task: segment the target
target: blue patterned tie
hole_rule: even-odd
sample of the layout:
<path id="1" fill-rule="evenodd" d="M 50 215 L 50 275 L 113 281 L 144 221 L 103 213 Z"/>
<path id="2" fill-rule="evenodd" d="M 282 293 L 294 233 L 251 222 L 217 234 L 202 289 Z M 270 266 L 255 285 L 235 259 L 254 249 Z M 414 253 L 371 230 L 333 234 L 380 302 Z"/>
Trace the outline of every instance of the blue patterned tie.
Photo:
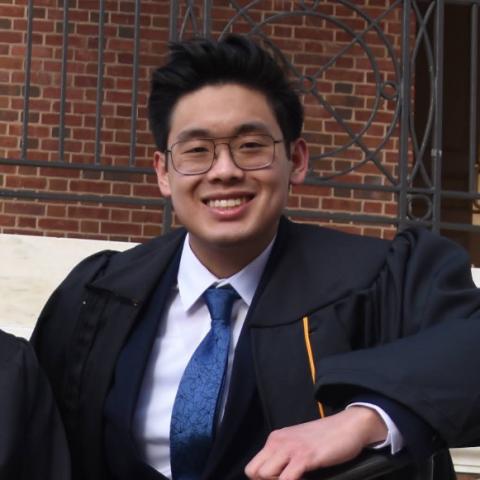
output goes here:
<path id="1" fill-rule="evenodd" d="M 237 293 L 231 286 L 221 288 L 211 287 L 204 292 L 203 297 L 209 310 L 212 321 L 211 329 L 194 352 L 184 372 L 177 392 L 172 414 L 170 430 L 170 451 L 173 480 L 198 480 L 202 473 L 212 444 L 218 406 L 220 402 L 226 369 L 231 335 L 230 319 L 233 303 L 239 297 Z"/>

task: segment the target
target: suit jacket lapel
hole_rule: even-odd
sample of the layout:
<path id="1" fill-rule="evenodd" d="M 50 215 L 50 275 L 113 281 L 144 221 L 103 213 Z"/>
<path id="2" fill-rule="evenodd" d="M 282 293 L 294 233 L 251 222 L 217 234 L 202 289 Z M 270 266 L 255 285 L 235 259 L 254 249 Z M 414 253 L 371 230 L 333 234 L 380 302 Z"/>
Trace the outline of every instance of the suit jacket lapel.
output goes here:
<path id="1" fill-rule="evenodd" d="M 130 432 L 132 419 L 138 395 L 143 378 L 146 365 L 156 334 L 159 322 L 163 315 L 165 306 L 171 293 L 172 287 L 175 283 L 180 258 L 179 251 L 164 274 L 160 283 L 153 293 L 150 300 L 143 310 L 141 316 L 119 356 L 116 363 L 115 378 L 109 396 L 114 400 L 108 403 L 110 407 L 109 411 L 116 424 L 122 427 L 125 432 Z"/>
<path id="2" fill-rule="evenodd" d="M 74 335 L 66 372 L 65 383 L 66 407 L 71 411 L 67 418 L 72 418 L 73 428 L 78 431 L 83 443 L 77 448 L 92 452 L 89 456 L 91 466 L 85 466 L 86 471 L 93 471 L 104 464 L 102 457 L 103 449 L 97 447 L 97 443 L 92 444 L 92 439 L 103 439 L 103 411 L 105 399 L 113 377 L 117 358 L 132 328 L 141 317 L 140 312 L 173 256 L 179 250 L 185 234 L 180 230 L 169 236 L 163 237 L 119 255 L 114 255 L 105 269 L 105 273 L 87 286 L 87 299 L 81 309 L 78 321 L 78 333 Z"/>
<path id="3" fill-rule="evenodd" d="M 179 249 L 163 276 L 159 286 L 155 290 L 143 312 L 140 319 L 121 352 L 117 361 L 115 371 L 115 379 L 105 404 L 105 415 L 106 427 L 105 431 L 106 449 L 111 471 L 114 472 L 116 478 L 162 478 L 139 457 L 131 434 L 134 412 L 146 365 L 163 311 L 170 295 L 172 286 L 175 282 L 177 274 L 181 250 Z"/>

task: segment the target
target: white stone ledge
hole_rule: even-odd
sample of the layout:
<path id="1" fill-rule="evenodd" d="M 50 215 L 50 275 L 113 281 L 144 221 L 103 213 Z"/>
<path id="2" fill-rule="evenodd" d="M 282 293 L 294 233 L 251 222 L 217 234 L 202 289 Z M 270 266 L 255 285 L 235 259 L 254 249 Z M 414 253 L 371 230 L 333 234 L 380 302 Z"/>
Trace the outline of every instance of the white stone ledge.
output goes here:
<path id="1" fill-rule="evenodd" d="M 451 449 L 452 458 L 454 463 L 456 473 L 480 473 L 480 447 L 476 447 L 474 448 Z"/>
<path id="2" fill-rule="evenodd" d="M 480 288 L 480 268 L 472 268 L 472 277 L 477 286 Z"/>
<path id="3" fill-rule="evenodd" d="M 43 306 L 53 291 L 78 262 L 89 255 L 104 249 L 123 250 L 136 245 L 132 243 L 63 238 L 0 234 L 0 328 L 16 335 L 29 338 L 37 318 Z"/>

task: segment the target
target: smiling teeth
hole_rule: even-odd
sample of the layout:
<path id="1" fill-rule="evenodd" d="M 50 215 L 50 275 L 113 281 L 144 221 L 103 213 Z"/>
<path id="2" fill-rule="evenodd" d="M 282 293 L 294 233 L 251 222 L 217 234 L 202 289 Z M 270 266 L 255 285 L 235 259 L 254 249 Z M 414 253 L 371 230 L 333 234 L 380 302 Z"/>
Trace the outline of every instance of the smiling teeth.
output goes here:
<path id="1" fill-rule="evenodd" d="M 233 208 L 238 206 L 244 203 L 245 199 L 243 198 L 239 198 L 237 199 L 229 199 L 209 200 L 208 202 L 208 206 L 212 208 Z"/>

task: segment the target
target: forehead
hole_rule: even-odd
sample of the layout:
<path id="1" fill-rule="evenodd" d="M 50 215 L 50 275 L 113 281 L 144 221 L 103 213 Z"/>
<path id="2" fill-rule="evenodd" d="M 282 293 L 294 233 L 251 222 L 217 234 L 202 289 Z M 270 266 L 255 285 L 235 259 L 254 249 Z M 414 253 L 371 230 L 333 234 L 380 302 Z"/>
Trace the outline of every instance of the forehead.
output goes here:
<path id="1" fill-rule="evenodd" d="M 172 111 L 169 136 L 169 142 L 175 141 L 185 137 L 191 132 L 202 135 L 216 137 L 234 135 L 246 125 L 257 125 L 259 130 L 276 136 L 281 132 L 273 111 L 265 95 L 259 91 L 235 84 L 223 84 L 203 87 L 180 98 Z"/>

